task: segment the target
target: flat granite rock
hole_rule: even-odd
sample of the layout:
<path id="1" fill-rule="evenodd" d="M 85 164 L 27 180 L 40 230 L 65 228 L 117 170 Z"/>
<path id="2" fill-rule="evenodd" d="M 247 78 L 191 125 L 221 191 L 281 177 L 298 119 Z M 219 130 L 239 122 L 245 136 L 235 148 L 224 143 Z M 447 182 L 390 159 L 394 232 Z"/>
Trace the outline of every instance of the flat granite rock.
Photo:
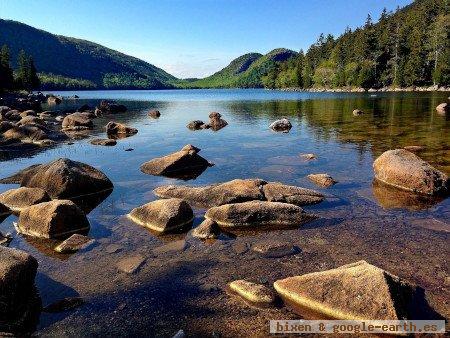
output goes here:
<path id="1" fill-rule="evenodd" d="M 144 264 L 145 260 L 145 258 L 141 255 L 134 255 L 136 256 L 132 256 L 121 259 L 117 264 L 117 267 L 119 270 L 128 274 L 133 274 L 138 271 L 139 268 Z"/>
<path id="2" fill-rule="evenodd" d="M 259 242 L 252 246 L 252 250 L 256 252 L 264 257 L 271 258 L 278 258 L 282 257 L 296 254 L 301 251 L 295 246 L 291 244 L 279 241 L 273 240 L 267 240 L 265 241 Z"/>
<path id="3" fill-rule="evenodd" d="M 61 243 L 54 249 L 56 252 L 63 253 L 72 253 L 87 247 L 94 242 L 94 239 L 88 237 L 83 235 L 77 234 L 73 234 L 73 235 Z"/>
<path id="4" fill-rule="evenodd" d="M 270 289 L 264 285 L 258 284 L 244 280 L 237 280 L 228 284 L 229 289 L 241 297 L 245 300 L 253 304 L 258 305 L 271 305 L 275 300 L 275 293 Z"/>
<path id="5" fill-rule="evenodd" d="M 238 203 L 256 200 L 291 203 L 300 206 L 314 204 L 321 202 L 325 198 L 322 194 L 316 191 L 299 187 L 286 185 L 278 182 L 267 182 L 261 179 L 236 179 L 223 183 L 200 187 L 193 187 L 177 185 L 171 185 L 158 187 L 154 191 L 157 196 L 164 198 L 174 197 L 175 198 L 181 198 L 199 207 L 211 207 L 234 203 Z"/>
<path id="6" fill-rule="evenodd" d="M 292 204 L 276 202 L 258 201 L 251 201 L 242 203 L 228 204 L 211 208 L 206 212 L 205 217 L 214 221 L 222 227 L 263 227 L 267 226 L 274 227 L 278 226 L 282 227 L 287 226 L 299 226 L 316 218 L 316 216 L 308 214 L 300 207 Z"/>
<path id="7" fill-rule="evenodd" d="M 292 277 L 276 281 L 274 286 L 279 295 L 300 314 L 303 308 L 326 317 L 341 320 L 392 320 L 411 319 L 411 312 L 414 307 L 414 300 L 415 288 L 398 277 L 364 261 L 359 261 L 333 269 Z"/>
<path id="8" fill-rule="evenodd" d="M 175 198 L 171 198 L 169 199 L 164 199 L 151 202 L 132 210 L 128 215 L 129 218 L 136 223 L 158 232 L 162 233 L 181 229 L 190 223 L 191 223 L 194 217 L 192 209 L 188 203 L 183 200 Z"/>
<path id="9" fill-rule="evenodd" d="M 37 204 L 44 202 L 50 201 L 50 197 L 48 195 L 45 190 L 38 188 L 21 187 L 16 189 L 12 189 L 0 194 L 0 203 L 1 203 L 11 210 L 15 212 L 19 212 L 25 208 Z"/>
<path id="10" fill-rule="evenodd" d="M 322 187 L 329 187 L 337 183 L 331 176 L 325 173 L 322 173 L 318 174 L 311 174 L 307 176 L 311 181 L 318 185 Z"/>

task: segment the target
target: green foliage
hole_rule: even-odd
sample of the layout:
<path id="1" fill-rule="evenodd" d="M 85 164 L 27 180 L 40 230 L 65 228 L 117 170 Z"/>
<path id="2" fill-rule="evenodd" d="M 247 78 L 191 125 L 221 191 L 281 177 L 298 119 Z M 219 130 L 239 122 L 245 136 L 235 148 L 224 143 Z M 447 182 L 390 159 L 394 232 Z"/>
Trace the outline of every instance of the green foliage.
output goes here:
<path id="1" fill-rule="evenodd" d="M 13 71 L 10 64 L 10 54 L 9 49 L 7 45 L 3 45 L 0 51 L 0 91 L 5 90 L 12 89 L 14 84 Z"/>
<path id="2" fill-rule="evenodd" d="M 41 84 L 40 89 L 45 90 L 57 90 L 63 88 L 69 90 L 82 90 L 95 89 L 97 88 L 96 84 L 88 80 L 64 77 L 64 76 L 47 73 L 40 73 L 38 74 Z"/>
<path id="3" fill-rule="evenodd" d="M 15 81 L 17 89 L 24 89 L 28 91 L 39 88 L 40 84 L 40 81 L 37 75 L 37 71 L 32 57 L 27 55 L 23 49 L 19 52 L 17 64 L 18 63 L 17 75 Z"/>

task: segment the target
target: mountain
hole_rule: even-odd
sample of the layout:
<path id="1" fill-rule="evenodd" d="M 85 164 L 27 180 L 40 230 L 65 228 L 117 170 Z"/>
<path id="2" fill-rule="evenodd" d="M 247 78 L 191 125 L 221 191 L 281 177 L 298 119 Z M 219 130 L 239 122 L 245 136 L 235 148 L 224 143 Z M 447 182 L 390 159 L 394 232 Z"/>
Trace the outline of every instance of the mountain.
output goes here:
<path id="1" fill-rule="evenodd" d="M 244 88 L 252 88 L 263 87 L 262 77 L 267 75 L 267 74 L 271 68 L 275 67 L 278 62 L 282 62 L 296 56 L 296 52 L 288 49 L 280 48 L 279 49 L 275 49 L 265 55 L 257 53 L 249 53 L 241 56 L 233 60 L 228 66 L 208 77 L 195 81 L 189 81 L 188 83 L 184 83 L 183 86 L 193 88 L 231 88 L 235 87 Z"/>
<path id="2" fill-rule="evenodd" d="M 16 67 L 17 56 L 21 49 L 33 57 L 36 67 L 40 73 L 43 84 L 49 87 L 67 84 L 78 84 L 82 87 L 115 89 L 124 88 L 132 89 L 139 88 L 153 89 L 160 88 L 172 88 L 177 79 L 163 70 L 142 60 L 119 52 L 89 41 L 52 34 L 15 21 L 0 19 L 0 46 L 6 44 L 10 48 L 12 65 Z"/>

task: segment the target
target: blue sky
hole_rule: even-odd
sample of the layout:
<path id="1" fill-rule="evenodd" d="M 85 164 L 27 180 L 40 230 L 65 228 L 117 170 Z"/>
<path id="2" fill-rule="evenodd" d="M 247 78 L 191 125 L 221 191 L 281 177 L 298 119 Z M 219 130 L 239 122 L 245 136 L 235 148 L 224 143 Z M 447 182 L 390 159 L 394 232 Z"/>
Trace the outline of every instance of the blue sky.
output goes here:
<path id="1" fill-rule="evenodd" d="M 363 24 L 368 13 L 376 20 L 384 7 L 390 10 L 410 4 L 411 0 L 241 0 L 161 0 L 157 1 L 143 0 L 34 0 L 0 0 L 0 17 L 4 19 L 13 19 L 58 34 L 86 39 L 143 59 L 179 77 L 203 77 L 211 74 L 227 65 L 232 59 L 248 52 L 256 52 L 265 53 L 275 48 L 282 47 L 298 50 L 302 48 L 305 50 L 316 40 L 320 33 L 339 35 L 347 26 L 354 28 Z"/>

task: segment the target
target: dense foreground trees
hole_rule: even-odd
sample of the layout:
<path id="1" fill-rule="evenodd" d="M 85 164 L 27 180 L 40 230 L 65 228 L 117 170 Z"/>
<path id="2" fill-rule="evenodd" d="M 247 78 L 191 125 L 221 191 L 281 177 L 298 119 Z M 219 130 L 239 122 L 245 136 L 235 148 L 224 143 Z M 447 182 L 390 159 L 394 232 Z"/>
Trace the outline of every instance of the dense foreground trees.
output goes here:
<path id="1" fill-rule="evenodd" d="M 447 0 L 416 0 L 414 3 L 402 9 L 397 9 L 394 13 L 384 10 L 381 14 L 379 21 L 375 24 L 369 14 L 364 26 L 353 31 L 349 28 L 339 37 L 320 35 L 316 43 L 309 48 L 306 53 L 301 52 L 294 58 L 282 63 L 278 63 L 263 79 L 264 86 L 270 88 L 298 87 L 307 88 L 314 86 L 332 88 L 348 86 L 352 87 L 377 88 L 388 86 L 400 87 L 434 85 L 450 85 L 450 24 L 449 5 Z"/>
<path id="2" fill-rule="evenodd" d="M 38 77 L 36 68 L 32 57 L 27 55 L 23 50 L 19 53 L 17 62 L 18 66 L 17 70 L 15 74 L 11 66 L 10 54 L 8 46 L 4 45 L 0 51 L 0 91 L 2 90 L 23 89 L 29 91 L 39 88 L 40 84 L 40 81 Z"/>

